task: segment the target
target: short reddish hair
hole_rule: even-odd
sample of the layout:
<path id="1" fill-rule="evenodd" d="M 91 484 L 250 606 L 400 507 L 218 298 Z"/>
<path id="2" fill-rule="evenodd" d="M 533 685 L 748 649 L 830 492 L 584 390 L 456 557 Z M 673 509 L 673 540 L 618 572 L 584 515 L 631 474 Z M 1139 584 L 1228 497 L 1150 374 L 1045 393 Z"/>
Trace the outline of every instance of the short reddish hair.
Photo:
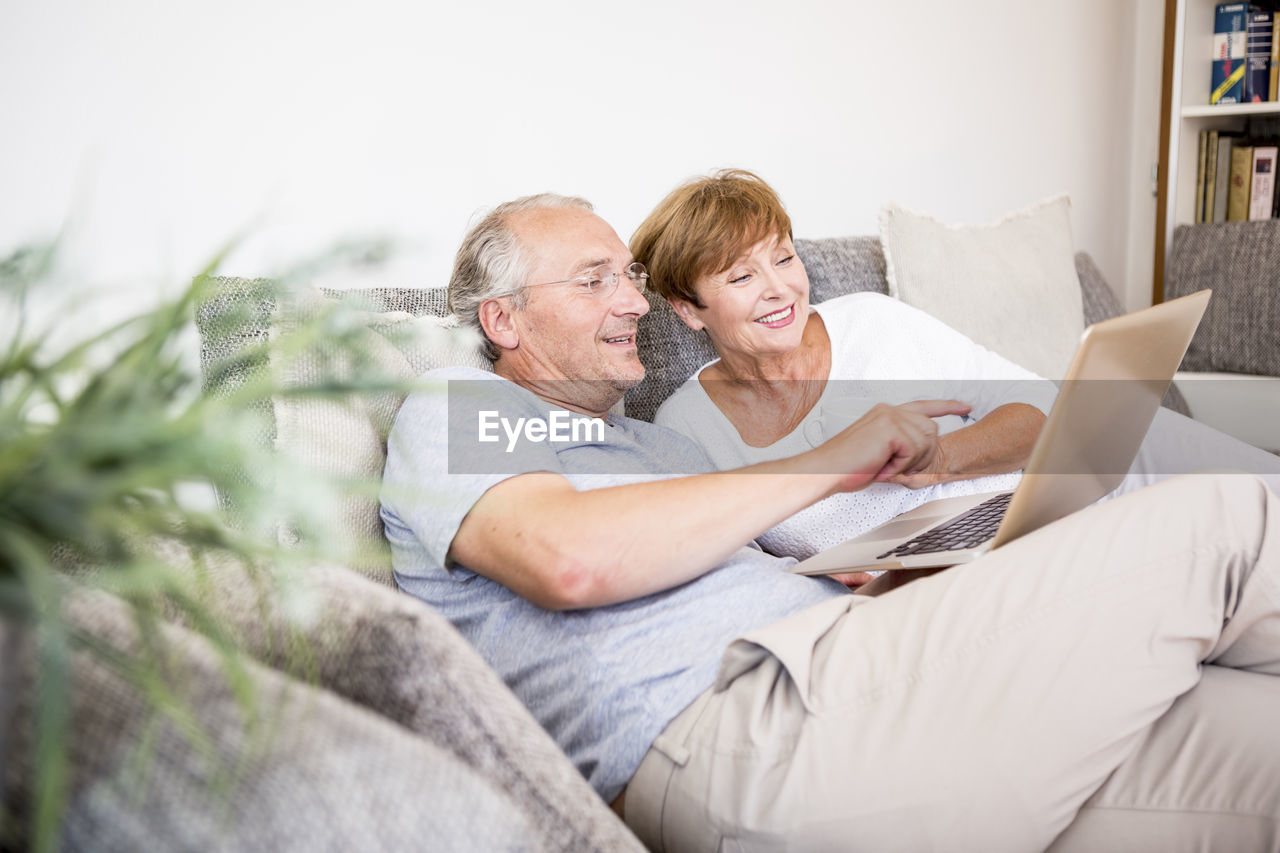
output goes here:
<path id="1" fill-rule="evenodd" d="M 752 172 L 738 169 L 724 169 L 705 177 L 694 178 L 678 187 L 659 203 L 631 237 L 630 249 L 635 259 L 646 267 L 650 275 L 650 285 L 664 297 L 682 299 L 702 307 L 695 288 L 698 278 L 726 270 L 734 260 L 755 244 L 771 236 L 791 236 L 791 221 L 776 193 L 768 184 Z"/>

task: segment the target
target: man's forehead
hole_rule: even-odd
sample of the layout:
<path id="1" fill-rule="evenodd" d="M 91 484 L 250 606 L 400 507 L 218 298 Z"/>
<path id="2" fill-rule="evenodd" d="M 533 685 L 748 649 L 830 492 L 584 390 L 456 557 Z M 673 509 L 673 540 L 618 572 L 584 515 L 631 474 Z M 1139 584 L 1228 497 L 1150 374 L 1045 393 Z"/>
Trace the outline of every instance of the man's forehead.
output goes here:
<path id="1" fill-rule="evenodd" d="M 602 219 L 590 211 L 580 208 L 539 208 L 528 211 L 523 211 L 511 220 L 510 226 L 518 238 L 535 257 L 539 267 L 548 267 L 576 274 L 607 264 L 630 261 L 630 253 L 612 228 Z"/>

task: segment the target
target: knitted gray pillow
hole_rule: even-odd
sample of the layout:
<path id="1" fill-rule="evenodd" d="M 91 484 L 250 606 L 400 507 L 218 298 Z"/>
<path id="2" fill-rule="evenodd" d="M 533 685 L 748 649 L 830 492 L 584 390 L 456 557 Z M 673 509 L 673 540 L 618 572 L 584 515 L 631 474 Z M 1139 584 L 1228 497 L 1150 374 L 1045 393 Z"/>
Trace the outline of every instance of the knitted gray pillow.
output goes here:
<path id="1" fill-rule="evenodd" d="M 217 277 L 210 280 L 195 311 L 196 324 L 200 335 L 200 364 L 205 392 L 212 395 L 231 394 L 246 383 L 261 378 L 269 369 L 266 347 L 272 327 L 278 320 L 277 287 L 271 280 L 230 277 Z M 444 290 L 439 288 L 377 288 L 368 290 L 322 291 L 328 297 L 368 309 L 387 312 L 402 311 L 417 316 L 448 316 Z M 262 447 L 271 447 L 277 436 L 274 412 L 270 399 L 262 399 L 250 404 L 261 416 L 262 431 L 254 437 Z"/>
<path id="2" fill-rule="evenodd" d="M 252 655 L 271 666 L 316 683 L 399 724 L 405 730 L 451 753 L 501 790 L 523 814 L 541 848 L 553 850 L 640 850 L 639 843 L 603 802 L 541 726 L 455 628 L 437 612 L 409 595 L 399 594 L 342 568 L 308 566 L 300 601 L 292 602 L 232 565 L 221 565 L 210 573 L 208 588 L 213 591 L 206 603 Z M 301 603 L 308 617 L 301 622 L 293 615 Z"/>
<path id="3" fill-rule="evenodd" d="M 1086 252 L 1078 252 L 1075 256 L 1075 268 L 1081 284 L 1083 313 L 1085 326 L 1118 316 L 1125 313 L 1116 296 L 1107 283 L 1091 257 Z"/>
<path id="4" fill-rule="evenodd" d="M 815 239 L 797 239 L 795 243 L 797 252 L 805 265 L 811 288 L 810 301 L 815 304 L 849 293 L 869 291 L 887 294 L 886 265 L 879 238 L 874 235 Z"/>
<path id="5" fill-rule="evenodd" d="M 645 295 L 650 305 L 650 312 L 640 319 L 637 340 L 640 360 L 645 367 L 644 379 L 626 393 L 625 400 L 625 414 L 630 417 L 651 421 L 662 402 L 700 366 L 715 357 L 715 350 L 704 332 L 695 332 L 687 327 L 663 297 L 650 289 Z"/>
<path id="6" fill-rule="evenodd" d="M 254 717 L 250 717 L 238 686 L 230 680 L 223 656 L 208 641 L 176 626 L 164 626 L 151 640 L 163 644 L 165 658 L 160 678 L 186 717 L 160 711 L 143 686 L 121 671 L 120 664 L 83 651 L 71 656 L 68 804 L 61 822 L 61 849 L 106 851 L 165 850 L 562 850 L 530 825 L 526 814 L 508 794 L 448 751 L 359 706 L 246 660 L 241 674 L 252 690 Z M 25 850 L 31 817 L 35 644 L 31 631 L 12 633 L 3 660 L 20 672 L 15 718 L 2 723 L 14 736 L 6 762 L 0 768 L 3 811 L 16 819 L 0 847 Z M 70 596 L 65 613 L 72 628 L 133 659 L 141 646 L 131 614 L 119 600 L 102 593 L 76 592 Z"/>
<path id="7" fill-rule="evenodd" d="M 1280 375 L 1280 219 L 1178 226 L 1176 230 L 1166 276 L 1165 298 L 1175 298 L 1209 287 L 1215 292 L 1184 361 L 1183 370 Z"/>
<path id="8" fill-rule="evenodd" d="M 207 394 L 225 394 L 265 375 L 268 370 L 287 385 L 312 385 L 351 369 L 352 353 L 330 351 L 323 336 L 310 347 L 272 352 L 269 363 L 264 343 L 339 306 L 346 308 L 343 318 L 347 332 L 360 339 L 359 361 L 385 380 L 406 382 L 431 367 L 454 363 L 488 367 L 471 330 L 448 328 L 444 294 L 442 289 L 387 288 L 337 291 L 300 288 L 283 291 L 264 279 L 216 278 L 196 311 L 201 337 L 201 362 Z M 279 460 L 299 483 L 288 493 L 328 495 L 329 500 L 311 502 L 325 508 L 325 524 L 315 524 L 304 537 L 291 519 L 279 518 L 282 541 L 291 543 L 322 536 L 329 555 L 389 585 L 394 585 L 375 490 L 385 459 L 385 437 L 404 395 L 390 391 L 338 398 L 284 395 L 250 404 L 261 416 L 255 440 L 280 454 Z"/>

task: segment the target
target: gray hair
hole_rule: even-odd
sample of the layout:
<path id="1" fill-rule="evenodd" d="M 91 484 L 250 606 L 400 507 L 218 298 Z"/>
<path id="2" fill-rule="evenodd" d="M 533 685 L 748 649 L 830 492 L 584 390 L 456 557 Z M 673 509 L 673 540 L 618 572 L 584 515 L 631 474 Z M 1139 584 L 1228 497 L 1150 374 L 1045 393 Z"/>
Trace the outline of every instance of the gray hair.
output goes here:
<path id="1" fill-rule="evenodd" d="M 514 309 L 522 310 L 529 299 L 525 287 L 528 282 L 531 259 L 509 227 L 508 220 L 512 214 L 538 208 L 579 208 L 592 212 L 593 206 L 583 198 L 549 193 L 543 193 L 524 197 L 496 206 L 469 230 L 457 253 L 447 292 L 447 306 L 460 322 L 480 332 L 486 357 L 495 362 L 500 354 L 498 349 L 485 335 L 479 319 L 479 308 L 485 301 L 503 296 L 511 296 Z"/>

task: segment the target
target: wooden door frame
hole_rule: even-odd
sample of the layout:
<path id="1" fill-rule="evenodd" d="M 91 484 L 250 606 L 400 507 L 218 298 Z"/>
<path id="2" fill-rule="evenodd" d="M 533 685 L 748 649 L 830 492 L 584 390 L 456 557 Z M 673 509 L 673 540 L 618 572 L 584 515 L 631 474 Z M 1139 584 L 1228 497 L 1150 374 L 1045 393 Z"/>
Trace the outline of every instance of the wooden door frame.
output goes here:
<path id="1" fill-rule="evenodd" d="M 1173 164 L 1168 162 L 1173 119 L 1172 88 L 1173 81 L 1177 9 L 1179 0 L 1166 0 L 1165 6 L 1161 105 L 1159 139 L 1159 155 L 1157 167 L 1157 198 L 1152 291 L 1152 303 L 1157 304 L 1163 301 L 1164 289 L 1163 284 L 1166 247 L 1166 233 L 1170 170 Z"/>

